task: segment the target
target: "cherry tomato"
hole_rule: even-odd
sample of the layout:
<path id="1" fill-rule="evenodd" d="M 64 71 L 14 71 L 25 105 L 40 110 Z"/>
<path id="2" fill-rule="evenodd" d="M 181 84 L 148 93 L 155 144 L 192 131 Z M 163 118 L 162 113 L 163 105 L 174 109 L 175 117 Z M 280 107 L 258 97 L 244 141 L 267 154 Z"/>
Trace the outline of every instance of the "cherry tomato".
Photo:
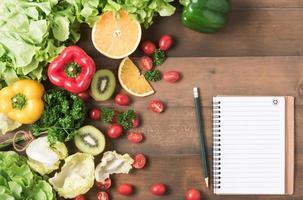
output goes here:
<path id="1" fill-rule="evenodd" d="M 132 166 L 137 169 L 141 169 L 144 168 L 145 164 L 146 166 L 146 157 L 142 154 L 137 154 L 134 158 L 134 164 L 133 162 Z"/>
<path id="2" fill-rule="evenodd" d="M 148 55 L 152 55 L 155 51 L 156 47 L 154 43 L 150 41 L 144 41 L 141 45 L 141 47 L 144 53 Z"/>
<path id="3" fill-rule="evenodd" d="M 89 115 L 90 119 L 95 120 L 100 120 L 101 114 L 101 113 L 100 109 L 96 108 L 92 108 L 89 112 Z"/>
<path id="4" fill-rule="evenodd" d="M 164 184 L 160 183 L 155 183 L 157 184 L 152 185 L 150 189 L 151 193 L 155 195 L 160 196 L 164 195 L 166 191 L 166 186 Z"/>
<path id="5" fill-rule="evenodd" d="M 140 59 L 140 65 L 141 69 L 147 71 L 152 69 L 153 67 L 153 63 L 152 59 L 148 56 L 142 56 Z"/>
<path id="6" fill-rule="evenodd" d="M 140 125 L 140 121 L 139 116 L 136 112 L 136 115 L 134 119 L 132 120 L 133 126 L 133 128 L 138 128 Z"/>
<path id="7" fill-rule="evenodd" d="M 167 51 L 172 45 L 173 41 L 171 36 L 169 35 L 164 35 L 160 38 L 159 42 L 159 46 L 160 50 L 165 51 Z"/>
<path id="8" fill-rule="evenodd" d="M 85 200 L 85 197 L 82 195 L 80 195 L 76 197 L 75 196 L 74 200 Z"/>
<path id="9" fill-rule="evenodd" d="M 160 113 L 164 111 L 165 107 L 163 102 L 159 100 L 154 100 L 150 101 L 150 102 L 149 106 L 152 111 L 156 113 Z"/>
<path id="10" fill-rule="evenodd" d="M 110 126 L 107 132 L 107 134 L 110 138 L 115 139 L 120 137 L 123 131 L 123 129 L 121 125 L 117 124 L 114 124 Z"/>
<path id="11" fill-rule="evenodd" d="M 89 92 L 87 91 L 82 92 L 78 93 L 78 97 L 82 99 L 84 101 L 88 101 L 90 98 Z"/>
<path id="12" fill-rule="evenodd" d="M 97 200 L 109 200 L 109 196 L 107 192 L 105 192 L 101 191 L 103 192 L 98 192 L 97 195 Z"/>
<path id="13" fill-rule="evenodd" d="M 120 106 L 125 106 L 129 105 L 130 101 L 130 99 L 126 94 L 120 93 L 116 95 L 115 99 L 115 103 Z"/>
<path id="14" fill-rule="evenodd" d="M 141 134 L 143 133 L 136 132 L 132 132 L 128 134 L 127 138 L 130 142 L 135 143 L 136 143 L 136 144 L 141 142 L 144 138 L 145 137 Z"/>
<path id="15" fill-rule="evenodd" d="M 132 194 L 133 192 L 133 186 L 127 183 L 123 184 L 121 184 L 118 188 L 117 190 L 119 194 L 120 193 L 122 195 L 128 196 Z"/>
<path id="16" fill-rule="evenodd" d="M 107 178 L 105 181 L 101 182 L 97 182 L 96 184 L 97 188 L 104 191 L 108 190 L 111 186 L 112 183 L 110 178 Z"/>
<path id="17" fill-rule="evenodd" d="M 166 71 L 168 72 L 164 72 L 163 78 L 166 82 L 173 83 L 177 82 L 180 78 L 180 76 L 179 72 L 175 71 Z"/>
<path id="18" fill-rule="evenodd" d="M 191 189 L 187 191 L 186 196 L 186 200 L 201 200 L 201 196 L 200 191 L 199 191 L 195 189 Z"/>

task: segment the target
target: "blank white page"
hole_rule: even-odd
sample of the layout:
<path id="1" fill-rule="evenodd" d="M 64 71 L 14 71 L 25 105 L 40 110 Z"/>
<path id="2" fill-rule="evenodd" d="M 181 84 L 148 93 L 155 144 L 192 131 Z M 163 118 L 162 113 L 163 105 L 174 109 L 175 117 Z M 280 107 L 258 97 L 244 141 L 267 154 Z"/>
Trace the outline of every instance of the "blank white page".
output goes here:
<path id="1" fill-rule="evenodd" d="M 214 161 L 214 192 L 217 194 L 285 194 L 285 97 L 243 97 L 219 96 L 213 98 L 214 109 L 213 113 L 214 121 L 213 127 L 214 145 L 213 149 Z"/>

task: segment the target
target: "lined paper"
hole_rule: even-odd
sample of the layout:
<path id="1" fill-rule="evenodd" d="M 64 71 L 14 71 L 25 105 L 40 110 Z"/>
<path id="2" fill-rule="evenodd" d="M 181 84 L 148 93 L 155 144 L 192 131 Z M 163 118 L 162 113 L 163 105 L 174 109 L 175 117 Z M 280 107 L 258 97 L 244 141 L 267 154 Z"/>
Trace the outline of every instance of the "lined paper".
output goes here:
<path id="1" fill-rule="evenodd" d="M 215 189 L 215 193 L 220 194 L 285 194 L 285 97 L 225 97 L 214 97 L 214 102 L 220 102 L 220 126 L 221 136 L 220 147 L 221 153 L 220 162 L 221 166 L 220 173 L 220 188 Z"/>

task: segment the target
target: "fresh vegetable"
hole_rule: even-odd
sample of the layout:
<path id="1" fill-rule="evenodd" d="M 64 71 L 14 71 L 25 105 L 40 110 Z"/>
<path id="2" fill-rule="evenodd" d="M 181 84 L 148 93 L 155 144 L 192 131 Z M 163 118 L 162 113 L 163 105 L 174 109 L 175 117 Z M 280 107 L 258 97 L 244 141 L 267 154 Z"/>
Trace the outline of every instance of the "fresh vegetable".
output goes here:
<path id="1" fill-rule="evenodd" d="M 167 51 L 172 45 L 173 44 L 173 40 L 171 36 L 169 35 L 164 35 L 160 38 L 159 43 L 159 49 L 163 51 Z"/>
<path id="2" fill-rule="evenodd" d="M 82 153 L 77 153 L 70 156 L 65 159 L 65 163 L 62 168 L 60 172 L 55 174 L 55 176 L 49 179 L 50 184 L 51 184 L 61 197 L 68 198 L 73 198 L 79 195 L 84 194 L 93 186 L 94 182 L 94 160 L 93 156 L 88 154 Z"/>
<path id="3" fill-rule="evenodd" d="M 156 48 L 155 44 L 153 42 L 149 41 L 144 41 L 141 45 L 142 50 L 145 54 L 150 55 L 151 55 L 155 52 Z"/>
<path id="4" fill-rule="evenodd" d="M 120 193 L 122 195 L 128 196 L 132 194 L 133 192 L 133 186 L 130 184 L 127 183 L 119 185 L 117 190 L 119 194 Z"/>
<path id="5" fill-rule="evenodd" d="M 89 112 L 89 116 L 91 120 L 100 120 L 101 114 L 101 113 L 100 109 L 96 108 L 92 108 Z"/>
<path id="6" fill-rule="evenodd" d="M 180 79 L 180 75 L 179 72 L 175 71 L 167 71 L 165 72 L 164 73 L 163 78 L 166 82 L 170 83 L 174 83 L 178 81 Z"/>
<path id="7" fill-rule="evenodd" d="M 135 117 L 132 121 L 133 127 L 131 128 L 138 128 L 140 125 L 140 119 L 138 114 L 136 113 L 135 112 Z"/>
<path id="8" fill-rule="evenodd" d="M 166 59 L 166 55 L 165 52 L 159 49 L 156 49 L 153 55 L 153 62 L 154 66 L 158 66 L 162 64 L 163 64 Z"/>
<path id="9" fill-rule="evenodd" d="M 129 105 L 130 101 L 130 98 L 128 97 L 129 96 L 123 93 L 120 93 L 116 95 L 115 99 L 115 103 L 120 106 L 125 106 Z"/>
<path id="10" fill-rule="evenodd" d="M 201 200 L 201 196 L 200 191 L 199 191 L 195 189 L 191 189 L 187 191 L 186 196 L 186 200 Z"/>
<path id="11" fill-rule="evenodd" d="M 155 183 L 157 184 L 153 184 L 150 189 L 151 193 L 155 195 L 160 196 L 164 195 L 166 191 L 166 186 L 164 184 L 160 183 Z"/>
<path id="12" fill-rule="evenodd" d="M 141 23 L 142 23 L 145 28 L 148 28 L 153 22 L 153 18 L 158 15 L 162 17 L 167 16 L 171 16 L 175 11 L 175 7 L 171 5 L 170 4 L 171 0 L 139 0 L 141 1 L 133 0 L 109 0 L 105 5 L 102 11 L 104 12 L 108 11 L 112 11 L 116 12 L 122 9 L 129 13 L 133 17 Z"/>
<path id="13" fill-rule="evenodd" d="M 107 192 L 101 191 L 102 192 L 98 192 L 97 195 L 97 200 L 109 200 L 109 196 Z"/>
<path id="14" fill-rule="evenodd" d="M 162 73 L 158 70 L 152 70 L 145 72 L 145 73 L 144 75 L 146 80 L 154 82 L 160 81 L 162 78 Z"/>
<path id="15" fill-rule="evenodd" d="M 118 124 L 114 124 L 110 126 L 107 132 L 107 134 L 110 138 L 115 139 L 119 138 L 122 134 L 123 131 L 122 126 L 121 126 Z"/>
<path id="16" fill-rule="evenodd" d="M 60 163 L 60 159 L 61 160 L 65 159 L 68 155 L 68 151 L 64 143 L 58 142 L 51 146 L 49 145 L 47 141 L 47 137 L 46 136 L 44 137 L 40 137 L 32 141 L 29 145 L 26 150 L 26 153 L 29 159 L 27 163 L 32 169 L 42 175 L 48 174 L 59 168 Z"/>
<path id="17" fill-rule="evenodd" d="M 141 169 L 145 167 L 146 163 L 146 157 L 142 154 L 137 154 L 136 156 L 135 154 L 134 161 L 134 162 L 132 166 L 137 169 Z"/>
<path id="18" fill-rule="evenodd" d="M 87 101 L 90 99 L 90 96 L 88 91 L 86 91 L 78 93 L 79 98 L 80 98 L 84 101 L 86 102 Z"/>
<path id="19" fill-rule="evenodd" d="M 123 128 L 124 130 L 128 130 L 132 128 L 133 126 L 133 122 L 132 122 L 135 118 L 136 116 L 134 110 L 127 110 L 123 112 L 118 115 L 118 124 L 120 124 Z"/>
<path id="20" fill-rule="evenodd" d="M 142 56 L 140 59 L 140 65 L 141 69 L 147 71 L 152 69 L 153 67 L 153 63 L 152 59 L 148 56 Z"/>
<path id="21" fill-rule="evenodd" d="M 36 136 L 40 135 L 42 131 L 43 132 L 47 131 L 48 137 L 48 141 L 50 144 L 54 144 L 58 141 L 62 142 L 71 140 L 78 132 L 78 130 L 81 126 L 86 116 L 85 103 L 76 95 L 72 94 L 67 91 L 58 89 L 53 89 L 48 91 L 44 96 L 45 108 L 43 113 L 39 121 L 38 121 L 30 127 L 31 132 Z"/>
<path id="22" fill-rule="evenodd" d="M 20 80 L 16 82 L 12 85 L 4 88 L 0 91 L 0 112 L 6 115 L 11 119 L 20 123 L 25 124 L 31 124 L 37 121 L 41 116 L 44 108 L 44 104 L 42 98 L 44 91 L 43 85 L 35 81 L 31 80 L 25 80 Z"/>
<path id="23" fill-rule="evenodd" d="M 16 153 L 12 151 L 6 151 L 4 152 L 0 152 L 0 180 L 1 178 L 0 185 L 1 190 L 0 197 L 1 200 L 55 200 L 55 196 L 52 188 L 47 181 L 43 180 L 43 178 L 37 174 L 32 171 L 26 162 L 26 157 L 20 156 Z"/>
<path id="24" fill-rule="evenodd" d="M 13 120 L 12 120 L 5 115 L 6 114 L 0 113 L 0 135 L 3 135 L 10 131 L 12 131 L 20 127 L 22 124 Z"/>
<path id="25" fill-rule="evenodd" d="M 96 184 L 97 188 L 103 191 L 105 191 L 109 189 L 111 187 L 112 183 L 110 178 L 105 179 L 104 181 L 96 182 Z"/>
<path id="26" fill-rule="evenodd" d="M 94 61 L 78 46 L 70 46 L 65 48 L 59 56 L 52 61 L 48 68 L 48 75 L 50 82 L 59 87 L 61 87 L 72 93 L 77 93 L 85 91 L 89 88 L 91 80 L 94 74 L 96 69 Z"/>
<path id="27" fill-rule="evenodd" d="M 141 142 L 144 138 L 143 134 L 138 132 L 130 132 L 129 134 L 128 132 L 127 138 L 129 141 L 136 144 Z"/>
<path id="28" fill-rule="evenodd" d="M 163 112 L 165 108 L 165 106 L 163 102 L 159 100 L 152 100 L 151 102 L 150 100 L 149 106 L 152 112 L 159 113 Z"/>
<path id="29" fill-rule="evenodd" d="M 230 5 L 229 0 L 198 0 L 194 1 L 184 0 L 179 1 L 185 5 L 182 14 L 182 21 L 183 25 L 193 30 L 204 33 L 212 33 L 216 32 L 225 26 L 227 22 L 228 18 L 228 14 L 230 10 Z"/>
<path id="30" fill-rule="evenodd" d="M 82 127 L 78 130 L 79 133 L 74 137 L 74 141 L 77 148 L 82 152 L 90 154 L 94 156 L 98 155 L 104 151 L 106 145 L 106 141 L 104 136 L 102 132 L 98 129 L 95 127 L 91 125 L 87 125 Z"/>
<path id="31" fill-rule="evenodd" d="M 112 122 L 115 115 L 115 111 L 113 109 L 104 107 L 102 108 L 101 109 L 101 121 L 105 123 L 110 123 Z"/>
<path id="32" fill-rule="evenodd" d="M 91 27 L 98 18 L 99 12 L 99 8 L 103 5 L 103 1 L 95 0 L 46 0 L 1 0 L 0 3 L 0 67 L 0 81 L 4 80 L 9 85 L 19 79 L 24 79 L 25 77 L 36 80 L 46 79 L 46 66 L 63 50 L 65 46 L 78 41 L 80 37 L 80 23 L 88 23 Z"/>
<path id="33" fill-rule="evenodd" d="M 100 164 L 98 164 L 95 170 L 95 178 L 97 182 L 104 181 L 112 174 L 121 174 L 119 173 L 127 174 L 132 169 L 133 159 L 127 154 L 121 155 L 117 153 L 115 152 L 117 151 L 108 151 L 103 154 L 103 157 Z"/>
<path id="34" fill-rule="evenodd" d="M 74 200 L 85 200 L 85 197 L 82 195 L 80 195 L 76 197 L 75 196 Z"/>

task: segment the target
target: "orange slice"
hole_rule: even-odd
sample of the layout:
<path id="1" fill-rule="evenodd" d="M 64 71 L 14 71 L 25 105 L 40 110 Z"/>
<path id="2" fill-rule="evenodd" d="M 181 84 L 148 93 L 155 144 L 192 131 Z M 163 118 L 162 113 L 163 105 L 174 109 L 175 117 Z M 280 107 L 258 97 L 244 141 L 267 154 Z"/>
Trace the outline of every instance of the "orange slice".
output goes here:
<path id="1" fill-rule="evenodd" d="M 92 40 L 95 47 L 99 52 L 108 57 L 115 59 L 120 59 L 126 57 L 135 51 L 139 44 L 141 39 L 141 27 L 139 22 L 129 16 L 128 13 L 122 10 L 117 16 L 112 12 L 107 12 L 101 15 L 99 19 L 95 24 L 92 31 Z"/>
<path id="2" fill-rule="evenodd" d="M 141 75 L 140 71 L 136 65 L 127 57 L 121 61 L 118 72 L 118 75 L 119 81 L 123 89 L 134 96 L 143 97 L 153 94 L 155 92 L 149 83 L 145 78 L 144 75 Z"/>

